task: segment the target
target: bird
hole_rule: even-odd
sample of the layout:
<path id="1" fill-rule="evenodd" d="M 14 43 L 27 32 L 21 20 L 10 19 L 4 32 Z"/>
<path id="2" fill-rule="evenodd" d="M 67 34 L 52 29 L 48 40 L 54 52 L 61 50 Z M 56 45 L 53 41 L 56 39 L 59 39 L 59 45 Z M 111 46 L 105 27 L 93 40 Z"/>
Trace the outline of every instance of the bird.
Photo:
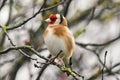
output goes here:
<path id="1" fill-rule="evenodd" d="M 62 49 L 62 53 L 58 56 L 63 62 L 66 67 L 70 68 L 70 65 L 71 61 L 70 61 L 74 51 L 75 46 L 75 42 L 74 37 L 71 31 L 69 30 L 67 20 L 62 14 L 54 13 L 50 14 L 49 17 L 44 21 L 48 23 L 48 25 L 45 30 L 43 34 L 44 40 L 46 45 L 48 49 L 51 54 L 51 55 L 56 56 Z"/>

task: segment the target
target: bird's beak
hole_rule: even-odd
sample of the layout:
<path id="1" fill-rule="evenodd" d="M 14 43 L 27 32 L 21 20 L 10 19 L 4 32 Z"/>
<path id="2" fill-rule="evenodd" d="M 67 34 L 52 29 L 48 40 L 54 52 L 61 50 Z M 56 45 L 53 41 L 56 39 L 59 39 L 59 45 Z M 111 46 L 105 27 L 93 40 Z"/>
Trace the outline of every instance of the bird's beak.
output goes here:
<path id="1" fill-rule="evenodd" d="M 50 23 L 51 21 L 49 18 L 44 21 Z"/>

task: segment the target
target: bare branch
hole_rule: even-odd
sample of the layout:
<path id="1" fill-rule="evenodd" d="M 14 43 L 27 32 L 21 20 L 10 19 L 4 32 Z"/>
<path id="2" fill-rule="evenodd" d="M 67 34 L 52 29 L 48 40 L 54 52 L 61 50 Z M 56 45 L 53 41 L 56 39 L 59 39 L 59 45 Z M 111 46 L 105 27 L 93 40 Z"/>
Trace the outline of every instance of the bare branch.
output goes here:
<path id="1" fill-rule="evenodd" d="M 97 57 L 99 62 L 100 62 L 101 65 L 104 66 L 104 68 L 107 68 L 104 70 L 102 69 L 102 70 L 97 71 L 97 73 L 94 74 L 89 78 L 87 80 L 92 80 L 98 77 L 99 76 L 103 73 L 112 74 L 112 75 L 115 75 L 115 72 L 112 71 L 112 69 L 114 69 L 115 67 L 118 67 L 120 65 L 120 63 L 118 63 L 114 65 L 111 68 L 109 68 L 105 65 L 106 64 L 106 56 L 107 56 L 107 51 L 105 52 L 105 56 L 104 56 L 104 62 L 102 62 L 102 60 L 100 59 L 100 57 L 98 53 L 96 53 L 96 51 L 93 51 L 92 50 L 82 46 L 85 49 L 95 54 Z M 103 71 L 102 70 L 103 70 Z"/>
<path id="2" fill-rule="evenodd" d="M 39 12 L 37 12 L 31 17 L 27 19 L 21 23 L 17 25 L 10 28 L 10 27 L 6 29 L 9 30 L 15 29 L 19 27 L 20 27 L 26 23 L 33 18 L 34 18 L 41 12 L 45 12 L 43 11 L 49 10 L 56 7 L 57 6 L 63 3 L 65 1 L 60 0 L 62 1 L 57 4 L 51 7 L 45 8 L 43 8 L 46 3 L 47 0 L 44 0 L 44 2 L 42 6 L 38 11 Z"/>
<path id="3" fill-rule="evenodd" d="M 67 15 L 70 4 L 72 1 L 73 0 L 66 0 L 66 2 L 64 10 L 64 16 L 66 16 Z"/>
<path id="4" fill-rule="evenodd" d="M 45 64 L 40 71 L 36 79 L 36 80 L 40 80 L 41 76 L 45 70 L 49 65 L 50 64 Z M 50 58 L 52 56 L 50 55 L 47 57 Z M 46 63 L 48 62 L 47 60 Z"/>
<path id="5" fill-rule="evenodd" d="M 94 44 L 90 43 L 86 43 L 88 44 L 76 42 L 77 45 L 85 47 L 88 46 L 97 46 L 95 47 L 100 46 L 104 46 L 109 44 L 119 39 L 120 37 L 119 35 L 117 38 L 116 36 L 116 38 L 106 42 L 102 44 L 96 44 L 92 43 Z"/>
<path id="6" fill-rule="evenodd" d="M 107 52 L 106 50 L 104 57 L 104 65 L 102 69 L 102 80 L 104 80 L 104 69 L 106 64 L 106 60 Z"/>
<path id="7" fill-rule="evenodd" d="M 16 46 L 12 41 L 5 29 L 2 27 L 3 30 L 7 36 L 9 40 L 13 47 L 14 48 L 7 49 L 6 52 L 10 50 L 11 49 L 19 48 L 21 49 L 18 49 L 19 52 L 25 56 L 33 60 L 37 61 L 37 59 L 31 57 L 22 51 L 21 48 L 22 47 L 16 47 Z M 75 75 L 79 75 L 77 74 L 70 69 L 69 69 L 64 66 L 60 65 L 53 61 L 48 64 L 51 64 L 55 65 L 60 68 L 61 71 L 66 72 L 70 74 L 72 76 L 77 80 L 79 79 L 75 77 L 77 76 Z M 49 61 L 49 59 L 48 59 L 43 56 L 39 55 L 39 53 L 35 50 L 33 48 L 26 46 L 28 47 L 24 47 L 22 48 L 26 48 L 33 52 L 34 52 L 34 54 L 38 56 L 38 57 L 43 59 L 47 61 Z M 56 57 L 58 57 L 60 55 L 61 51 L 60 51 Z M 5 51 L 4 50 L 4 52 L 5 52 Z M 79 76 L 80 78 L 80 75 Z M 83 77 L 82 76 L 82 78 L 83 78 Z"/>
<path id="8" fill-rule="evenodd" d="M 8 0 L 3 0 L 2 5 L 0 7 L 0 12 L 1 10 L 4 6 L 7 1 Z"/>
<path id="9" fill-rule="evenodd" d="M 28 49 L 27 46 L 19 46 L 15 48 L 14 47 L 10 47 L 2 51 L 0 51 L 0 55 L 5 54 L 13 50 L 16 50 L 20 49 L 25 50 L 23 49 Z M 39 50 L 40 52 L 47 49 L 48 48 L 44 48 Z"/>
<path id="10" fill-rule="evenodd" d="M 6 26 L 8 26 L 10 22 L 12 13 L 12 10 L 13 0 L 9 0 L 9 14 L 8 19 L 6 23 Z"/>
<path id="11" fill-rule="evenodd" d="M 8 38 L 8 39 L 13 47 L 16 48 L 18 48 L 16 46 L 11 39 L 8 34 L 5 27 L 0 26 Z M 38 60 L 34 58 L 33 58 L 30 56 L 26 54 L 20 49 L 17 50 L 23 55 L 33 60 Z"/>

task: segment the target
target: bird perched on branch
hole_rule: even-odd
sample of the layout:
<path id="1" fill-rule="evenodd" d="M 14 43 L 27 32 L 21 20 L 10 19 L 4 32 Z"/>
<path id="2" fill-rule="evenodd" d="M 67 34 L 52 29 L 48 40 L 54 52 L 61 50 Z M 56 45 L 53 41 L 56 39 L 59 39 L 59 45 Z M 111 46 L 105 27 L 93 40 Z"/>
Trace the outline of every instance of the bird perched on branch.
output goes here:
<path id="1" fill-rule="evenodd" d="M 44 38 L 45 44 L 46 44 L 48 49 L 53 56 L 56 56 L 62 49 L 62 52 L 59 57 L 59 59 L 60 57 L 66 67 L 70 67 L 70 59 L 73 53 L 75 45 L 74 38 L 72 34 L 68 28 L 67 21 L 65 17 L 63 15 L 59 14 L 51 14 L 48 19 L 44 20 L 49 23 L 48 24 L 48 25 L 45 31 L 44 32 Z"/>

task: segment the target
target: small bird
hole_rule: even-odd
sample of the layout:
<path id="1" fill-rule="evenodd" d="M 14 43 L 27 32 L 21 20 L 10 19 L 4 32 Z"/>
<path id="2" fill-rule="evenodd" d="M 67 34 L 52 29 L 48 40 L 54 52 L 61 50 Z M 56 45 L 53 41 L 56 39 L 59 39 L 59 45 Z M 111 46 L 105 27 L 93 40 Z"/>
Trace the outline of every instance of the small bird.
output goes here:
<path id="1" fill-rule="evenodd" d="M 45 31 L 44 32 L 44 38 L 45 44 L 46 44 L 48 49 L 53 56 L 56 56 L 62 49 L 62 52 L 59 57 L 59 59 L 60 57 L 66 67 L 70 68 L 70 58 L 71 58 L 75 47 L 75 43 L 73 35 L 69 29 L 68 26 L 66 18 L 62 15 L 60 14 L 51 14 L 48 19 L 44 20 L 48 23 L 48 25 Z"/>

